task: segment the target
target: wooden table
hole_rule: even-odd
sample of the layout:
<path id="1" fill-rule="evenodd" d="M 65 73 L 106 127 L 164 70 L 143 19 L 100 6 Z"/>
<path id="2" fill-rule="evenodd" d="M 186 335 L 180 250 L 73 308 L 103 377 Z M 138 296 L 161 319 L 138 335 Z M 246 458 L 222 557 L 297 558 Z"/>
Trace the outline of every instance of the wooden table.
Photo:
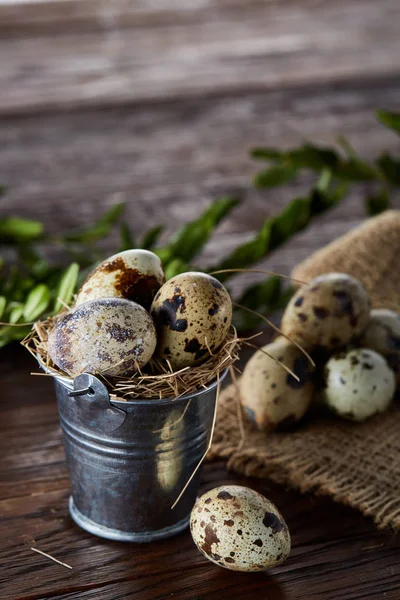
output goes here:
<path id="1" fill-rule="evenodd" d="M 400 107 L 400 7 L 397 0 L 336 0 L 260 1 L 218 0 L 164 3 L 61 0 L 53 3 L 29 3 L 25 6 L 0 5 L 0 179 L 10 190 L 0 202 L 1 213 L 40 218 L 53 233 L 90 222 L 115 201 L 126 200 L 126 218 L 137 234 L 157 223 L 166 225 L 166 236 L 197 214 L 219 194 L 233 192 L 244 199 L 203 252 L 202 265 L 246 239 L 267 215 L 277 211 L 309 184 L 308 179 L 262 195 L 251 188 L 250 178 L 256 169 L 246 153 L 250 146 L 262 144 L 285 146 L 299 143 L 304 138 L 331 144 L 338 134 L 345 134 L 365 157 L 374 157 L 380 150 L 398 148 L 398 138 L 375 122 L 371 111 L 378 107 Z M 120 544 L 97 539 L 76 528 L 67 513 L 68 481 L 52 386 L 48 379 L 28 375 L 36 368 L 30 356 L 17 346 L 0 351 L 1 394 L 0 413 L 0 596 L 2 600 L 162 600 L 172 597 L 180 600 L 225 599 L 301 600 L 400 599 L 399 540 L 390 534 L 377 532 L 370 520 L 325 498 L 301 495 L 266 482 L 250 481 L 226 472 L 223 464 L 207 464 L 202 481 L 204 490 L 225 482 L 245 483 L 263 492 L 281 508 L 292 534 L 293 550 L 287 563 L 264 574 L 248 575 L 223 570 L 207 562 L 195 548 L 187 531 L 173 539 L 146 545 Z M 359 222 L 364 216 L 362 187 L 357 189 L 341 206 L 314 222 L 310 228 L 262 263 L 285 273 L 299 260 Z M 74 567 L 71 571 L 31 551 L 33 546 Z M 117 240 L 111 236 L 103 249 L 113 251 Z"/>

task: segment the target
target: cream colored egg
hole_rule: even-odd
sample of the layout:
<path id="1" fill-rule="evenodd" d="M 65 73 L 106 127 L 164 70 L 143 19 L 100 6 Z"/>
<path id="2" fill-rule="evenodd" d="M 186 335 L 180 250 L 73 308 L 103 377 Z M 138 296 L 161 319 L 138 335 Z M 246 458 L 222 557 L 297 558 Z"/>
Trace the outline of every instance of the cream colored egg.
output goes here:
<path id="1" fill-rule="evenodd" d="M 313 377 L 313 367 L 309 360 L 298 348 L 283 337 L 279 337 L 278 339 L 255 352 L 246 365 L 240 380 L 240 398 L 245 413 L 260 429 L 267 430 L 272 429 L 280 425 L 289 425 L 302 418 L 311 404 L 314 390 Z M 298 381 L 282 367 L 276 360 L 288 367 L 299 379 Z"/>
<path id="2" fill-rule="evenodd" d="M 210 351 L 215 352 L 225 340 L 232 321 L 232 303 L 228 292 L 218 280 L 206 274 L 199 272 L 188 272 L 176 276 L 165 283 L 156 294 L 151 309 L 151 314 L 156 325 L 158 341 L 156 355 L 170 361 L 174 369 L 200 364 L 210 356 Z"/>
<path id="3" fill-rule="evenodd" d="M 249 488 L 235 485 L 227 485 L 212 489 L 198 499 L 192 510 L 190 524 L 192 537 L 197 547 L 204 556 L 216 564 L 231 570 L 248 572 L 261 571 L 280 564 L 288 557 L 291 547 L 291 539 L 286 523 L 275 505 L 262 495 Z"/>
<path id="4" fill-rule="evenodd" d="M 339 415 L 345 418 L 356 421 L 362 421 L 387 409 L 393 397 L 396 385 L 394 372 L 390 368 L 384 358 L 375 351 L 364 348 L 358 348 L 345 353 L 340 353 L 330 358 L 326 365 L 324 373 L 325 379 L 324 397 L 326 404 Z"/>
<path id="5" fill-rule="evenodd" d="M 302 286 L 291 299 L 282 318 L 281 332 L 307 350 L 312 350 L 318 347 L 326 349 L 337 349 L 345 345 L 353 338 L 361 333 L 367 325 L 369 320 L 370 302 L 367 291 L 360 281 L 346 274 L 340 273 L 329 273 L 315 278 L 308 284 Z"/>
<path id="6" fill-rule="evenodd" d="M 134 301 L 149 310 L 157 290 L 166 282 L 160 258 L 150 251 L 138 249 L 131 249 L 114 255 L 104 261 L 89 275 L 78 294 L 75 305 L 78 306 L 90 300 L 104 298 L 119 297 Z"/>
<path id="7" fill-rule="evenodd" d="M 53 362 L 61 369 L 73 377 L 84 372 L 96 374 L 101 373 L 107 376 L 129 376 L 136 372 L 138 366 L 143 367 L 150 359 L 156 347 L 156 332 L 152 318 L 143 307 L 131 301 L 117 298 L 90 301 L 75 308 L 58 319 L 48 338 L 48 351 Z"/>

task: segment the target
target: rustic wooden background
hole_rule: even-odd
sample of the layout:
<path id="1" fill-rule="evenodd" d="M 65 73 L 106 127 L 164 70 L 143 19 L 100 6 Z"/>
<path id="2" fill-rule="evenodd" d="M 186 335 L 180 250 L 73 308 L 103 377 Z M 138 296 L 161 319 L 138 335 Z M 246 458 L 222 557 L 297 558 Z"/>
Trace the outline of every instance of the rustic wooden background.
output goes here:
<path id="1" fill-rule="evenodd" d="M 307 179 L 269 193 L 255 193 L 250 184 L 255 168 L 246 151 L 256 144 L 291 146 L 305 139 L 331 144 L 339 134 L 346 135 L 364 157 L 373 157 L 382 149 L 398 150 L 398 138 L 374 121 L 374 108 L 400 108 L 400 3 L 396 0 L 258 0 L 182 0 L 150 2 L 143 0 L 59 0 L 55 2 L 0 3 L 0 182 L 8 185 L 8 193 L 0 199 L 0 212 L 42 219 L 52 233 L 90 223 L 113 202 L 127 201 L 127 220 L 137 234 L 154 224 L 164 223 L 167 235 L 202 211 L 218 194 L 235 193 L 244 200 L 205 248 L 202 260 L 204 264 L 248 238 L 266 216 L 280 209 L 310 183 Z M 2 600 L 81 600 L 234 599 L 303 600 L 398 599 L 400 595 L 399 544 L 390 534 L 377 533 L 370 521 L 325 499 L 302 496 L 265 483 L 249 482 L 273 499 L 283 511 L 293 535 L 293 552 L 288 562 L 266 575 L 248 576 L 221 570 L 207 563 L 195 549 L 188 533 L 150 546 L 121 545 L 95 539 L 72 525 L 67 513 L 68 482 L 51 385 L 46 379 L 28 377 L 34 363 L 18 347 L 1 351 L 2 401 L 0 407 L 0 575 Z M 323 217 L 262 264 L 285 272 L 315 249 L 357 224 L 364 217 L 361 186 L 339 207 Z M 220 465 L 207 465 L 203 489 L 227 481 L 241 481 Z M 72 572 L 29 551 L 32 544 L 73 565 Z M 115 240 L 106 242 L 111 252 Z"/>

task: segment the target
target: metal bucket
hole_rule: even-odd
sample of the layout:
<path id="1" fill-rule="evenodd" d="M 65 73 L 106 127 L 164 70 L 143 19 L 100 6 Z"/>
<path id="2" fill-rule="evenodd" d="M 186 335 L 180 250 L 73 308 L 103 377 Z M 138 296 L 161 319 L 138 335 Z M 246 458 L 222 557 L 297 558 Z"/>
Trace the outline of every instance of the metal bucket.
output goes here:
<path id="1" fill-rule="evenodd" d="M 101 537 L 122 541 L 145 542 L 172 536 L 188 526 L 191 509 L 196 499 L 200 470 L 196 474 L 175 508 L 171 508 L 204 454 L 210 440 L 216 400 L 217 382 L 212 383 L 208 388 L 176 399 L 152 400 L 111 401 L 107 390 L 100 380 L 89 374 L 81 374 L 73 380 L 56 376 L 55 385 L 72 490 L 69 506 L 71 517 L 83 529 Z"/>

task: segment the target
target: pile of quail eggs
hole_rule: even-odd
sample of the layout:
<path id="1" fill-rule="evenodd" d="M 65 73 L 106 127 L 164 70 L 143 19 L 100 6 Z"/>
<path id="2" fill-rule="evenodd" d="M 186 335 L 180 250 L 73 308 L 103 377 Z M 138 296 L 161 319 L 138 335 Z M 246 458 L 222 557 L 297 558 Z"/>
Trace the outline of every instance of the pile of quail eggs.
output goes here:
<path id="1" fill-rule="evenodd" d="M 396 392 L 396 382 L 400 385 L 400 315 L 393 311 L 382 309 L 371 309 L 371 303 L 366 290 L 360 281 L 348 275 L 340 273 L 331 273 L 317 277 L 298 289 L 285 310 L 281 324 L 281 336 L 255 353 L 247 364 L 240 382 L 241 400 L 246 416 L 261 429 L 269 430 L 279 426 L 292 424 L 302 418 L 311 405 L 314 399 L 321 400 L 338 416 L 355 421 L 362 421 L 388 408 Z M 297 379 L 285 370 L 280 363 L 284 364 L 296 375 Z M 314 365 L 307 357 L 303 350 L 311 355 Z"/>
<path id="2" fill-rule="evenodd" d="M 114 255 L 103 262 L 90 274 L 79 291 L 72 309 L 56 318 L 54 326 L 48 335 L 48 353 L 54 364 L 70 376 L 74 377 L 84 372 L 112 377 L 130 377 L 147 365 L 153 357 L 162 360 L 174 370 L 199 365 L 222 347 L 230 328 L 232 319 L 232 303 L 228 292 L 218 280 L 202 272 L 188 272 L 176 276 L 166 282 L 161 262 L 157 255 L 147 250 L 132 249 Z"/>

